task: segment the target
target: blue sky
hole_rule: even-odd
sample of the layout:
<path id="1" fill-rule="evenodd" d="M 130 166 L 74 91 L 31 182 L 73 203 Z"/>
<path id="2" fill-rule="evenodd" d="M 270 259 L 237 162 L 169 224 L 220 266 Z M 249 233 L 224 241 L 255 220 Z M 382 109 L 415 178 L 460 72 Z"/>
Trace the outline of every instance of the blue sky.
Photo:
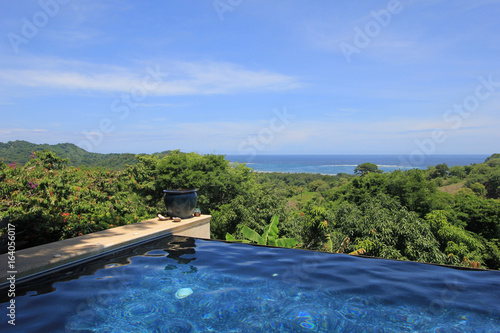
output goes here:
<path id="1" fill-rule="evenodd" d="M 221 154 L 399 154 L 416 160 L 432 154 L 491 154 L 500 151 L 500 5 L 499 1 L 402 1 L 327 1 L 223 0 L 207 1 L 44 0 L 40 1 L 1 1 L 0 10 L 0 141 L 25 140 L 37 143 L 74 143 L 89 151 L 149 153 L 171 149 Z"/>

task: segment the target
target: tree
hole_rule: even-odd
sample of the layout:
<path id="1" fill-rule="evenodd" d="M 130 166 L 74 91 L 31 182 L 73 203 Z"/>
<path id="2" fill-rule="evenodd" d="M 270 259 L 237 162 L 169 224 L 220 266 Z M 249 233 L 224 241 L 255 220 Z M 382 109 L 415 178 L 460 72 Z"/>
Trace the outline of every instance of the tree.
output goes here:
<path id="1" fill-rule="evenodd" d="M 489 240 L 496 239 L 500 239 L 500 201 L 493 199 L 484 199 L 472 194 L 462 193 L 456 196 L 456 203 L 454 209 L 457 213 L 457 217 L 466 224 L 465 229 L 480 235 Z"/>
<path id="2" fill-rule="evenodd" d="M 230 233 L 238 237 L 242 237 L 239 226 L 245 225 L 259 232 L 263 232 L 263 228 L 275 214 L 284 222 L 280 231 L 287 235 L 293 232 L 293 228 L 288 226 L 286 220 L 287 214 L 285 210 L 285 205 L 286 201 L 282 197 L 278 196 L 274 190 L 258 185 L 256 185 L 248 191 L 233 198 L 230 202 L 210 211 L 212 216 L 211 223 L 211 237 L 215 239 L 224 239 L 226 233 Z"/>
<path id="3" fill-rule="evenodd" d="M 308 190 L 312 192 L 323 192 L 329 189 L 329 186 L 324 180 L 318 179 L 319 180 L 315 180 L 308 185 Z"/>
<path id="4" fill-rule="evenodd" d="M 255 177 L 250 168 L 240 164 L 232 165 L 227 161 L 223 155 L 201 155 L 194 153 L 182 153 L 178 151 L 174 151 L 160 160 L 155 156 L 140 157 L 140 162 L 131 168 L 131 173 L 142 186 L 141 192 L 150 196 L 151 204 L 161 207 L 162 196 L 165 189 L 191 188 L 198 188 L 198 204 L 203 212 L 208 212 L 230 202 L 236 197 L 249 191 L 251 187 L 255 185 Z"/>
<path id="5" fill-rule="evenodd" d="M 496 168 L 489 172 L 487 176 L 488 178 L 486 183 L 484 184 L 487 191 L 487 194 L 489 198 L 499 198 L 500 196 L 500 168 Z"/>
<path id="6" fill-rule="evenodd" d="M 376 164 L 370 163 L 366 162 L 368 163 L 364 163 L 357 166 L 354 171 L 356 175 L 359 175 L 364 176 L 369 173 L 382 173 L 383 171 L 378 169 L 378 167 Z"/>
<path id="7" fill-rule="evenodd" d="M 494 153 L 496 154 L 493 154 L 484 161 L 487 162 L 494 159 L 500 159 L 500 154 L 498 153 Z"/>
<path id="8" fill-rule="evenodd" d="M 448 165 L 445 163 L 441 164 L 436 165 L 435 170 L 436 177 L 441 177 L 445 178 L 448 175 L 449 169 Z"/>
<path id="9" fill-rule="evenodd" d="M 469 187 L 476 195 L 481 197 L 485 197 L 487 192 L 486 189 L 484 185 L 479 183 L 473 183 L 475 184 L 471 184 Z"/>
<path id="10" fill-rule="evenodd" d="M 461 179 L 463 179 L 466 177 L 466 173 L 464 167 L 462 166 L 454 166 L 450 168 L 449 173 L 452 176 L 457 177 Z"/>
<path id="11" fill-rule="evenodd" d="M 427 180 L 426 181 L 425 170 L 415 169 L 404 171 L 396 170 L 388 174 L 388 178 L 384 185 L 387 193 L 395 197 L 397 197 L 401 204 L 405 206 L 410 210 L 419 213 L 421 217 L 423 217 L 435 208 L 436 201 L 437 185 L 434 183 Z"/>
<path id="12" fill-rule="evenodd" d="M 486 251 L 484 245 L 485 239 L 469 231 L 465 230 L 461 227 L 449 223 L 448 218 L 449 213 L 445 211 L 436 210 L 426 215 L 425 219 L 430 224 L 431 230 L 440 244 L 440 249 L 447 257 L 447 264 L 460 265 L 460 264 L 468 266 L 479 267 L 483 264 L 484 266 L 485 261 L 482 254 Z"/>
<path id="13" fill-rule="evenodd" d="M 349 236 L 351 243 L 347 248 L 347 252 L 361 249 L 365 249 L 369 255 L 386 258 L 409 260 L 424 262 L 443 263 L 445 258 L 444 254 L 439 250 L 437 241 L 428 224 L 415 213 L 409 211 L 393 198 L 385 194 L 379 194 L 357 204 L 341 202 L 334 211 L 334 215 L 328 222 L 328 229 L 324 231 L 334 239 L 334 243 L 338 243 Z"/>

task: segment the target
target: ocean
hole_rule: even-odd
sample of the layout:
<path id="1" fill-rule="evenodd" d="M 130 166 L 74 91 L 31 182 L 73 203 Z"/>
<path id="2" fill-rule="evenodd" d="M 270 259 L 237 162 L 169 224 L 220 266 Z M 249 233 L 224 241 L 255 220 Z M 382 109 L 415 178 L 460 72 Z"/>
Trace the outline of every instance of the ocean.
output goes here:
<path id="1" fill-rule="evenodd" d="M 227 155 L 225 158 L 231 162 L 237 162 L 244 163 L 249 167 L 258 172 L 308 173 L 331 175 L 335 175 L 339 173 L 354 174 L 354 169 L 360 164 L 368 162 L 378 165 L 379 169 L 385 172 L 390 172 L 398 169 L 405 170 L 416 168 L 423 169 L 440 164 L 445 163 L 449 166 L 459 165 L 463 166 L 476 163 L 482 163 L 489 155 L 431 155 L 425 156 L 418 160 L 413 160 L 410 163 L 410 158 L 400 155 L 258 155 L 254 156 L 244 155 Z"/>

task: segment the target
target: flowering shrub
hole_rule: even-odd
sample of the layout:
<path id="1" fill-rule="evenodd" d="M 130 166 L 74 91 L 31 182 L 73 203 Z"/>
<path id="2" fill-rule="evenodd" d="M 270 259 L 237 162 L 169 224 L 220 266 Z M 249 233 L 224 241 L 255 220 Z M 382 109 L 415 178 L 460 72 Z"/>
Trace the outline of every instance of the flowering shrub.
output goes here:
<path id="1" fill-rule="evenodd" d="M 132 181 L 125 171 L 112 171 L 94 168 L 85 169 L 68 166 L 67 160 L 63 159 L 48 151 L 32 153 L 32 159 L 23 166 L 12 164 L 7 164 L 0 162 L 0 219 L 7 216 L 11 216 L 11 223 L 15 224 L 19 238 L 26 241 L 23 247 L 27 247 L 64 239 L 106 229 L 110 227 L 128 224 L 150 218 L 155 215 L 156 211 L 144 204 L 142 199 L 131 188 Z"/>

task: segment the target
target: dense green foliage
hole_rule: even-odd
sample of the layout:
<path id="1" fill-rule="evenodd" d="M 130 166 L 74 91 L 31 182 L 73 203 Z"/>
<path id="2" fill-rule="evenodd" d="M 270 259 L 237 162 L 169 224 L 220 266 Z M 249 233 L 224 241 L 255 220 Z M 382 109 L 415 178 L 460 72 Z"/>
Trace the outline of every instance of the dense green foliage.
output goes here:
<path id="1" fill-rule="evenodd" d="M 52 152 L 46 151 L 33 153 L 32 159 L 23 166 L 19 166 L 15 163 L 7 164 L 0 161 L 0 217 L 11 216 L 11 223 L 15 223 L 18 237 L 22 236 L 23 240 L 31 246 L 107 229 L 116 226 L 138 221 L 149 217 L 154 213 L 152 209 L 144 205 L 140 197 L 130 190 L 132 184 L 126 171 L 109 171 L 105 169 L 93 168 L 79 168 L 68 166 L 68 160 L 60 158 Z M 19 242 L 18 249 L 24 245 Z"/>
<path id="2" fill-rule="evenodd" d="M 500 167 L 499 158 L 489 158 L 486 163 L 464 167 L 449 168 L 445 165 L 434 167 L 424 170 L 395 171 L 387 174 L 372 172 L 365 173 L 362 177 L 354 177 L 347 183 L 322 192 L 320 197 L 308 202 L 299 209 L 300 213 L 291 218 L 300 221 L 292 223 L 301 227 L 299 235 L 291 234 L 304 242 L 304 247 L 313 249 L 332 246 L 327 243 L 340 244 L 345 237 L 349 237 L 351 241 L 346 251 L 365 249 L 369 255 L 398 259 L 500 269 L 500 202 L 496 193 L 486 192 L 482 196 L 470 189 L 476 184 L 491 188 Z M 460 180 L 466 187 L 454 194 L 442 192 L 435 180 L 439 179 L 439 185 L 455 184 L 457 175 L 462 175 Z M 476 177 L 477 174 L 485 175 L 479 184 Z"/>
<path id="3" fill-rule="evenodd" d="M 0 162 L 0 219 L 9 216 L 28 246 L 76 236 L 153 217 L 164 210 L 162 193 L 164 189 L 199 188 L 199 205 L 203 213 L 212 215 L 211 232 L 213 238 L 224 239 L 229 234 L 232 239 L 248 239 L 265 244 L 291 245 L 278 239 L 295 239 L 299 248 L 326 251 L 352 253 L 395 259 L 500 269 L 500 157 L 497 153 L 481 164 L 449 167 L 443 164 L 423 170 L 416 169 L 381 173 L 368 162 L 357 167 L 359 175 L 345 175 L 330 176 L 306 174 L 256 173 L 244 165 L 231 163 L 219 155 L 203 155 L 173 151 L 164 156 L 152 155 L 136 155 L 136 162 L 122 170 L 70 166 L 68 161 L 48 151 L 32 153 L 31 159 L 24 165 Z"/>
<path id="4" fill-rule="evenodd" d="M 102 167 L 116 169 L 125 169 L 126 165 L 132 165 L 138 163 L 134 154 L 127 153 L 119 154 L 113 153 L 109 154 L 91 153 L 71 143 L 65 143 L 53 145 L 45 144 L 35 144 L 18 140 L 16 141 L 4 143 L 0 142 L 0 161 L 7 163 L 14 163 L 23 165 L 30 160 L 30 154 L 37 151 L 49 150 L 61 157 L 69 160 L 69 164 L 73 166 Z M 164 152 L 155 154 L 161 157 L 166 155 L 170 152 L 166 151 Z"/>

